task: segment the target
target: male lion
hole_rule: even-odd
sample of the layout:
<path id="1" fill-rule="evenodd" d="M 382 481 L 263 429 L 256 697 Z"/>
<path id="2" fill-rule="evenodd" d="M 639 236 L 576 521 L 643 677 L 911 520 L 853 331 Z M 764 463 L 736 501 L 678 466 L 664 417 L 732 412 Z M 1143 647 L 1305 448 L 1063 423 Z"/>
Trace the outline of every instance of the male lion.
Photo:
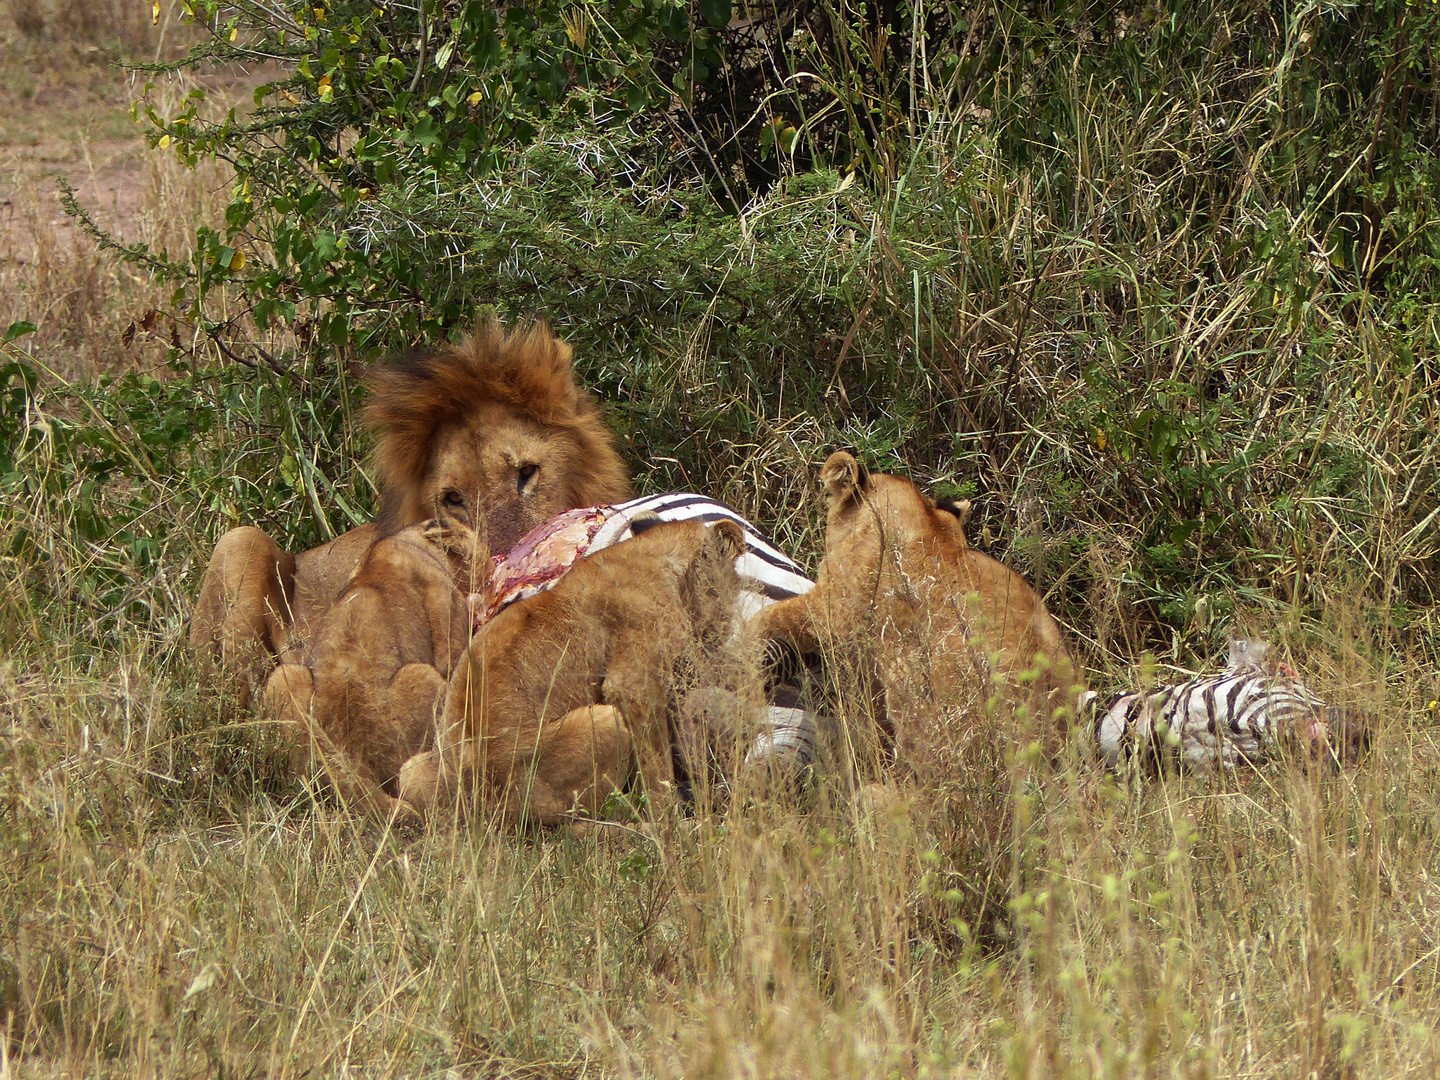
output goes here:
<path id="1" fill-rule="evenodd" d="M 406 759 L 430 741 L 449 675 L 468 645 L 470 620 L 468 594 L 476 591 L 491 562 L 473 531 L 432 520 L 406 528 L 371 545 L 348 584 L 321 619 L 306 663 L 284 662 L 273 671 L 264 689 L 267 712 L 286 723 L 299 757 L 320 763 L 343 801 L 380 819 L 414 819 L 414 812 L 393 797 L 396 778 Z"/>
<path id="2" fill-rule="evenodd" d="M 859 662 L 863 673 L 879 683 L 900 759 L 921 775 L 948 770 L 941 762 L 951 716 L 961 710 L 983 711 L 988 697 L 992 663 L 1010 702 L 1027 707 L 1046 727 L 1044 742 L 1053 751 L 1065 731 L 1057 722 L 1072 699 L 1073 666 L 1057 626 L 1037 594 L 1009 568 L 968 546 L 957 514 L 926 497 L 908 479 L 867 472 L 849 452 L 832 453 L 820 471 L 829 502 L 825 552 L 816 587 L 807 594 L 772 605 L 752 618 L 750 628 L 761 640 L 790 642 L 804 653 L 827 651 Z"/>
<path id="3" fill-rule="evenodd" d="M 244 669 L 299 654 L 369 546 L 383 535 L 431 517 L 475 530 L 490 550 L 504 552 L 534 526 L 567 509 L 623 501 L 631 493 L 627 473 L 593 397 L 577 387 L 571 364 L 572 348 L 555 338 L 542 322 L 507 335 L 495 319 L 484 320 L 465 343 L 414 355 L 371 373 L 365 419 L 378 436 L 374 458 L 383 495 L 380 522 L 351 530 L 327 544 L 296 555 L 285 552 L 263 531 L 247 525 L 221 537 L 205 573 L 192 622 L 190 641 L 204 663 Z M 240 679 L 239 694 L 248 701 L 249 678 Z"/>
<path id="4" fill-rule="evenodd" d="M 574 809 L 597 814 L 608 795 L 624 785 L 633 762 L 650 798 L 663 798 L 674 779 L 672 742 L 688 690 L 751 686 L 742 658 L 734 652 L 731 619 L 740 582 L 734 562 L 745 550 L 744 532 L 733 521 L 721 520 L 708 527 L 697 521 L 636 523 L 635 537 L 580 560 L 549 590 L 506 607 L 480 629 L 450 680 L 436 752 L 415 755 L 400 772 L 399 797 L 424 810 L 469 793 L 502 823 L 558 821 Z"/>

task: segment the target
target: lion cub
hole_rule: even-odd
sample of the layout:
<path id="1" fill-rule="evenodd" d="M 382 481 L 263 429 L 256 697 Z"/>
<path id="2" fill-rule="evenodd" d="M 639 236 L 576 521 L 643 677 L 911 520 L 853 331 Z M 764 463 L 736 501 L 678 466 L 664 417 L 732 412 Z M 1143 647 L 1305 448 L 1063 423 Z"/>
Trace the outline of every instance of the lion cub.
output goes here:
<path id="1" fill-rule="evenodd" d="M 674 780 L 672 742 L 684 696 L 692 688 L 738 683 L 745 666 L 733 645 L 731 618 L 740 584 L 734 561 L 746 550 L 743 530 L 727 519 L 708 527 L 698 521 L 655 522 L 629 540 L 583 558 L 550 590 L 507 607 L 478 631 L 451 678 L 436 751 L 413 756 L 400 773 L 399 796 L 424 810 L 472 793 L 480 807 L 503 823 L 554 823 L 577 809 L 597 815 L 608 795 L 624 786 L 635 769 L 651 798 L 664 798 Z"/>
<path id="2" fill-rule="evenodd" d="M 1039 736 L 1052 751 L 1064 735 L 1063 709 L 1072 699 L 1073 665 L 1055 622 L 1034 590 L 1009 568 L 968 546 L 958 514 L 926 497 L 907 479 L 868 472 L 850 453 L 832 453 L 821 469 L 829 506 L 824 557 L 814 591 L 773 605 L 754 616 L 748 627 L 762 640 L 787 641 L 806 653 L 824 651 L 859 662 L 862 673 L 878 682 L 899 757 L 921 776 L 949 768 L 941 762 L 958 732 L 949 730 L 957 710 L 981 716 L 991 692 L 992 664 L 1007 699 L 1030 710 L 1046 729 Z"/>
<path id="3" fill-rule="evenodd" d="M 293 725 L 301 760 L 319 761 L 345 802 L 381 819 L 415 820 L 414 810 L 394 798 L 395 780 L 408 756 L 432 742 L 435 719 L 450 673 L 468 644 L 470 617 L 465 592 L 478 589 L 472 578 L 490 567 L 488 554 L 470 529 L 433 520 L 412 525 L 373 543 L 318 626 L 307 662 L 282 664 L 269 676 L 264 697 L 270 714 Z"/>

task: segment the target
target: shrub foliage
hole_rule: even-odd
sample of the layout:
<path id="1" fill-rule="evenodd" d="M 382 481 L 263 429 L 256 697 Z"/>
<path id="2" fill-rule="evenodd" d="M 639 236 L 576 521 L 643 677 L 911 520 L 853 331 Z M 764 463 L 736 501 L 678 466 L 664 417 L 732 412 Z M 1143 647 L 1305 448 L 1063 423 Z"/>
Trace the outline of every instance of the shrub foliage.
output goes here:
<path id="1" fill-rule="evenodd" d="M 606 399 L 643 485 L 700 487 L 734 499 L 804 555 L 816 547 L 807 480 L 827 446 L 853 444 L 877 466 L 908 468 L 947 493 L 977 498 L 976 536 L 1028 569 L 1095 650 L 1216 646 L 1238 605 L 1313 614 L 1340 591 L 1376 603 L 1376 627 L 1401 626 L 1431 600 L 1436 567 L 1434 431 L 1437 134 L 1432 5 L 1221 5 L 1203 19 L 1182 4 L 728 4 L 619 0 L 587 4 L 193 2 L 190 12 L 210 35 L 177 69 L 218 62 L 279 65 L 251 108 L 214 114 L 198 89 L 170 116 L 140 102 L 154 142 L 193 162 L 218 155 L 235 166 L 225 223 L 201 226 L 189 260 L 133 246 L 120 253 L 173 283 L 173 351 L 182 389 L 107 394 L 141 434 L 178 407 L 190 446 L 182 472 L 220 524 L 257 519 L 294 545 L 320 539 L 364 516 L 370 502 L 350 410 L 358 369 L 397 347 L 461 332 L 483 303 L 514 319 L 544 312 L 578 345 L 586 378 Z M 56 458 L 62 486 L 91 475 L 84 452 Z M 124 510 L 109 509 L 96 528 L 130 529 Z"/>

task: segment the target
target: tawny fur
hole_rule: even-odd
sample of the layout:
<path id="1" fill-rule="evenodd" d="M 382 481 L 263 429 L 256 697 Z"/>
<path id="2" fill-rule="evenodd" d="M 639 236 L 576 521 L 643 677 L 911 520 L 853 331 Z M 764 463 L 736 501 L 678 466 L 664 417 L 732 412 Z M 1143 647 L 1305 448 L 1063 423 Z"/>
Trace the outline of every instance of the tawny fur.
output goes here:
<path id="1" fill-rule="evenodd" d="M 437 752 L 418 755 L 404 766 L 399 795 L 417 807 L 453 806 L 457 797 L 475 798 L 481 811 L 504 823 L 558 821 L 575 809 L 594 815 L 635 768 L 652 800 L 664 800 L 673 783 L 672 741 L 680 697 L 693 686 L 739 681 L 729 624 L 739 583 L 733 562 L 745 550 L 743 532 L 728 520 L 710 527 L 691 521 L 657 525 L 627 541 L 581 560 L 549 591 L 508 607 L 480 630 L 450 681 Z"/>
<path id="2" fill-rule="evenodd" d="M 277 660 L 304 659 L 309 639 L 366 550 L 380 535 L 429 518 L 476 531 L 492 551 L 504 552 L 534 526 L 567 509 L 623 501 L 631 492 L 624 465 L 592 396 L 575 385 L 570 347 L 554 337 L 542 322 L 507 335 L 494 319 L 483 321 L 465 343 L 414 356 L 374 372 L 368 382 L 373 396 L 365 414 L 377 437 L 375 462 L 382 486 L 384 529 L 368 524 L 300 555 L 289 555 L 261 530 L 246 526 L 223 535 L 208 566 L 193 616 L 190 640 L 203 665 L 259 673 Z M 248 698 L 249 676 L 236 684 L 242 698 Z"/>
<path id="3" fill-rule="evenodd" d="M 761 639 L 789 641 L 804 652 L 827 652 L 854 660 L 883 689 L 884 709 L 900 758 L 917 773 L 928 775 L 951 770 L 946 760 L 947 725 L 982 716 L 994 689 L 989 675 L 993 667 L 1003 699 L 1029 710 L 1036 736 L 1053 752 L 1064 736 L 1066 708 L 1073 699 L 1074 667 L 1056 624 L 1037 594 L 1013 571 L 967 545 L 958 514 L 941 509 L 906 479 L 864 471 L 850 453 L 833 453 L 821 469 L 829 506 L 824 556 L 814 591 L 766 608 L 751 620 L 750 631 Z"/>
<path id="4" fill-rule="evenodd" d="M 474 533 L 428 520 L 375 542 L 360 562 L 352 578 L 319 625 L 308 663 L 283 663 L 270 675 L 265 692 L 267 712 L 288 726 L 302 764 L 319 765 L 344 802 L 381 820 L 414 818 L 413 812 L 392 796 L 402 763 L 432 741 L 435 722 L 449 676 L 468 644 L 470 618 L 466 594 L 479 588 L 473 572 L 489 570 L 488 552 L 477 546 Z"/>
<path id="5" fill-rule="evenodd" d="M 507 335 L 496 320 L 483 321 L 465 343 L 411 356 L 370 374 L 366 421 L 379 433 L 374 460 L 385 492 L 384 521 L 396 524 L 432 514 L 448 492 L 458 493 L 469 505 L 454 510 L 472 515 L 467 523 L 482 530 L 494 551 L 506 551 L 529 529 L 568 508 L 624 501 L 632 493 L 626 471 L 615 451 L 598 402 L 575 384 L 570 346 L 554 337 L 543 322 Z M 494 428 L 516 417 L 523 429 L 496 440 Z M 537 468 L 533 478 L 522 479 L 518 471 L 528 465 Z"/>

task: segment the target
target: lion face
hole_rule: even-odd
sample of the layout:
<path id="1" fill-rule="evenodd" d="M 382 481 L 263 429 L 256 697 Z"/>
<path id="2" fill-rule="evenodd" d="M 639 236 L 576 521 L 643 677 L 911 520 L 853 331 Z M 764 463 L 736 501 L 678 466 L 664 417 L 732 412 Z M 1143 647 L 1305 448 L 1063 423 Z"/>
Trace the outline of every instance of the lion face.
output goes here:
<path id="1" fill-rule="evenodd" d="M 391 530 L 432 516 L 446 524 L 471 529 L 496 555 L 506 552 L 533 527 L 568 509 L 621 502 L 631 495 L 627 474 L 595 399 L 577 386 L 571 364 L 571 349 L 541 324 L 506 335 L 496 321 L 483 321 L 468 341 L 406 358 L 371 374 L 367 419 L 379 436 L 375 456 L 384 496 L 382 523 Z"/>
<path id="2" fill-rule="evenodd" d="M 493 552 L 505 553 L 533 528 L 591 496 L 570 484 L 585 448 L 564 429 L 548 428 L 511 407 L 490 401 L 463 422 L 438 430 L 426 473 L 419 485 L 418 500 L 439 521 L 474 530 Z"/>

